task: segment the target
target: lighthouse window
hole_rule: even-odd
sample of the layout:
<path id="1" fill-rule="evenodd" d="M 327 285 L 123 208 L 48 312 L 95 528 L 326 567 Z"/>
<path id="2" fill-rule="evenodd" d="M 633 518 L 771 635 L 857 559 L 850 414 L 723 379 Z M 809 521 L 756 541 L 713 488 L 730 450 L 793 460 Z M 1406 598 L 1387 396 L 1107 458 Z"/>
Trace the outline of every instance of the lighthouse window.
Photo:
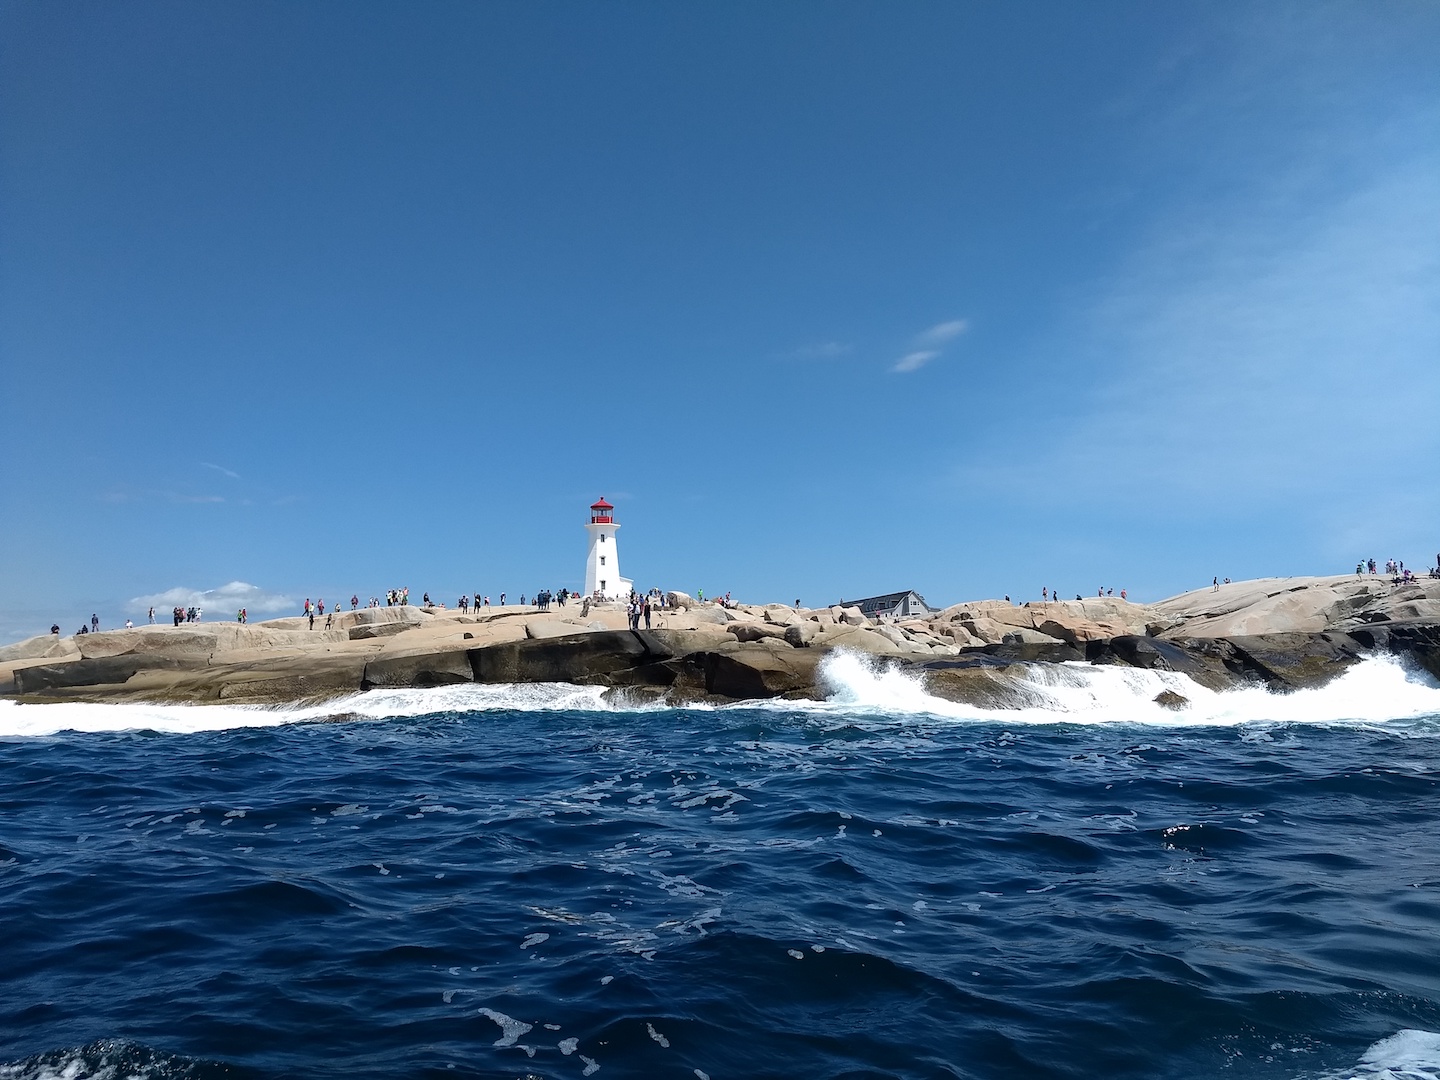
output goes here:
<path id="1" fill-rule="evenodd" d="M 606 534 L 601 533 L 603 534 L 600 534 L 600 538 L 601 542 L 605 542 L 606 538 Z"/>
<path id="2" fill-rule="evenodd" d="M 600 565 L 605 565 L 605 558 L 606 557 L 602 556 L 599 559 Z"/>

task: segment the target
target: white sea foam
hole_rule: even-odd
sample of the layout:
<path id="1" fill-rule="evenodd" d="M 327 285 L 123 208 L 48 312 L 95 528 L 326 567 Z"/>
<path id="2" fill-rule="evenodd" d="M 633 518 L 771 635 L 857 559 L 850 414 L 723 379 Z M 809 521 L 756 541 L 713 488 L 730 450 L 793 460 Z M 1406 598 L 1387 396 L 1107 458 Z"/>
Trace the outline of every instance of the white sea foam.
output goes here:
<path id="1" fill-rule="evenodd" d="M 1362 1056 L 1356 1067 L 1326 1075 L 1334 1080 L 1440 1080 L 1440 1033 L 1415 1029 L 1405 1029 L 1372 1045 Z"/>
<path id="2" fill-rule="evenodd" d="M 1390 656 L 1366 658 L 1324 686 L 1280 695 L 1258 686 L 1213 691 L 1178 673 L 1078 663 L 1025 665 L 1018 676 L 1003 675 L 1023 707 L 997 710 L 949 701 L 927 693 L 923 677 L 859 655 L 835 652 L 820 665 L 821 679 L 830 693 L 826 702 L 765 702 L 766 707 L 895 716 L 911 714 L 960 720 L 1013 723 L 1130 723 L 1170 727 L 1198 725 L 1225 726 L 1256 722 L 1372 724 L 1429 717 L 1440 719 L 1440 690 L 1428 676 L 1415 673 Z M 1167 690 L 1180 694 L 1188 703 L 1177 711 L 1155 703 L 1154 697 Z"/>
<path id="3" fill-rule="evenodd" d="M 1440 716 L 1440 690 L 1430 678 L 1387 656 L 1363 660 L 1323 687 L 1279 695 L 1257 686 L 1214 692 L 1177 673 L 1079 663 L 1022 665 L 1003 675 L 1021 708 L 993 709 L 949 701 L 929 693 L 923 676 L 865 656 L 836 652 L 821 662 L 820 677 L 829 697 L 824 701 L 764 701 L 688 708 L 721 712 L 743 709 L 856 716 L 886 720 L 914 717 L 1010 724 L 1123 723 L 1171 727 L 1202 725 L 1227 726 L 1258 722 L 1341 724 L 1378 724 Z M 632 706 L 606 698 L 602 687 L 536 683 L 366 691 L 319 704 L 281 706 L 64 703 L 22 704 L 0 699 L 0 737 L 36 737 L 68 732 L 94 733 L 139 730 L 183 734 L 331 720 L 380 721 L 444 713 L 567 711 L 619 713 L 660 710 L 661 705 Z M 1179 710 L 1164 708 L 1153 699 L 1166 689 L 1182 695 L 1188 703 Z"/>

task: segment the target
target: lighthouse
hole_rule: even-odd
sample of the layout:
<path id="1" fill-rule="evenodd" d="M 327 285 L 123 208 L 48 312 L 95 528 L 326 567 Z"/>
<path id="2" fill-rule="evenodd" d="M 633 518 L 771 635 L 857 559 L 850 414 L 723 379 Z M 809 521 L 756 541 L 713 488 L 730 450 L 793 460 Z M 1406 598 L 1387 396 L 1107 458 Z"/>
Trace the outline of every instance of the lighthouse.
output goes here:
<path id="1" fill-rule="evenodd" d="M 619 526 L 614 519 L 614 507 L 602 497 L 590 506 L 590 522 L 585 526 L 589 536 L 584 595 L 608 599 L 626 599 L 631 591 L 632 581 L 620 576 L 616 535 Z"/>

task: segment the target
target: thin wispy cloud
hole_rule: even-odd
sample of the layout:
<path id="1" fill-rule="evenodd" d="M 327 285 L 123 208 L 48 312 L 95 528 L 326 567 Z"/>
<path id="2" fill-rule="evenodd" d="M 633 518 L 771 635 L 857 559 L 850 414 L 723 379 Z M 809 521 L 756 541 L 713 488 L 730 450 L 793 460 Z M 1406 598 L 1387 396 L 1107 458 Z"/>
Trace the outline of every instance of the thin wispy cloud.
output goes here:
<path id="1" fill-rule="evenodd" d="M 968 320 L 956 319 L 939 323 L 917 334 L 913 342 L 914 348 L 894 363 L 890 369 L 892 373 L 902 374 L 914 372 L 941 356 L 944 347 L 968 331 Z"/>
<path id="2" fill-rule="evenodd" d="M 241 478 L 239 474 L 229 469 L 219 465 L 208 462 L 200 462 L 202 466 L 216 471 L 232 479 L 239 480 Z"/>
<path id="3" fill-rule="evenodd" d="M 1234 200 L 1178 207 L 1160 218 L 1112 276 L 1100 282 L 1087 308 L 1057 327 L 1056 344 L 1098 377 L 1069 391 L 1074 407 L 1053 429 L 1053 439 L 1002 459 L 972 455 L 957 475 L 967 492 L 1048 490 L 1056 500 L 1106 498 L 1112 506 L 1173 517 L 1266 516 L 1284 506 L 1289 530 L 1343 564 L 1370 552 L 1364 537 L 1388 536 L 1419 550 L 1440 507 L 1440 484 L 1425 463 L 1440 460 L 1440 385 L 1434 375 L 1440 352 L 1440 216 L 1440 155 L 1414 143 L 1410 154 L 1372 159 L 1367 174 L 1336 184 L 1331 171 L 1304 161 Z"/>
<path id="4" fill-rule="evenodd" d="M 909 353 L 899 359 L 893 366 L 891 370 L 896 373 L 906 373 L 916 371 L 940 355 L 938 350 L 917 350 Z"/>
<path id="5" fill-rule="evenodd" d="M 968 322 L 962 319 L 943 322 L 934 326 L 920 334 L 917 340 L 917 344 L 936 346 L 949 342 L 966 332 L 968 328 Z"/>

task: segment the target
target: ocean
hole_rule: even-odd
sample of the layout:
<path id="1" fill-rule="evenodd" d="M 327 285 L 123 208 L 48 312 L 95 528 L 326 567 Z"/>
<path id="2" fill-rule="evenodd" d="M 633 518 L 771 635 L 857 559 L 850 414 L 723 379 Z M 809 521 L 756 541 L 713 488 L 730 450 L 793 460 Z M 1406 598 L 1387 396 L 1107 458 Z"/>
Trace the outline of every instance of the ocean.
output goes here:
<path id="1" fill-rule="evenodd" d="M 1126 1077 L 1425 1078 L 1440 1076 L 1440 688 L 1389 659 L 1368 660 L 1325 688 L 1278 697 L 1258 688 L 1213 694 L 1176 675 L 1079 665 L 1030 668 L 1020 681 L 1022 708 L 992 712 L 933 699 L 914 679 L 841 655 L 825 663 L 832 700 L 682 708 L 628 707 L 591 688 L 539 685 L 372 692 L 316 707 L 0 705 L 0 1080 L 165 1078 L 652 1077 Z M 1168 687 L 1190 699 L 1179 713 L 1152 703 Z"/>

